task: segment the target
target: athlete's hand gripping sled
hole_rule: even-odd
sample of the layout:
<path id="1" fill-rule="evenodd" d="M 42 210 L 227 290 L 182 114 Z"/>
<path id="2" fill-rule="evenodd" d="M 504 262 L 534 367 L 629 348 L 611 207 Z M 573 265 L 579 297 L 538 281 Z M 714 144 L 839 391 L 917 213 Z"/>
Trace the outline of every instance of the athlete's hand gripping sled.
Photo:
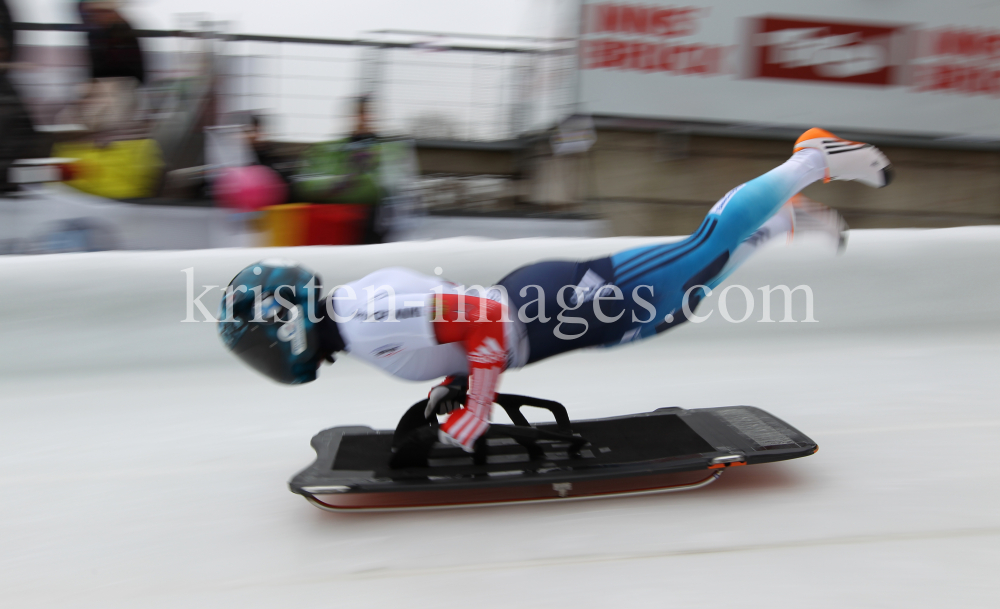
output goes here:
<path id="1" fill-rule="evenodd" d="M 496 401 L 508 414 L 515 425 L 492 425 L 472 454 L 436 442 L 437 420 L 425 417 L 426 400 L 417 403 L 406 413 L 395 431 L 376 431 L 366 427 L 337 427 L 320 432 L 311 440 L 318 459 L 290 482 L 290 489 L 322 509 L 337 511 L 375 511 L 465 506 L 572 499 L 691 490 L 715 481 L 723 468 L 792 459 L 813 454 L 818 446 L 802 433 L 761 409 L 745 406 L 704 409 L 661 408 L 653 412 L 571 423 L 564 407 L 555 401 L 498 393 Z M 529 424 L 519 409 L 524 406 L 543 407 L 555 416 L 556 424 Z"/>
<path id="2" fill-rule="evenodd" d="M 542 459 L 546 456 L 543 449 L 539 444 L 540 440 L 568 444 L 571 451 L 575 454 L 589 442 L 581 436 L 573 434 L 568 413 L 563 405 L 553 401 L 511 394 L 497 394 L 494 402 L 505 410 L 514 425 L 494 425 L 474 444 L 473 461 L 475 465 L 487 464 L 488 439 L 511 438 L 525 449 L 532 460 Z M 422 400 L 411 407 L 403 416 L 393 434 L 392 453 L 389 465 L 395 469 L 411 467 L 427 467 L 430 454 L 434 448 L 438 437 L 438 422 L 435 416 L 428 417 L 427 400 Z M 531 426 L 520 410 L 524 405 L 548 410 L 556 420 L 557 431 Z"/>

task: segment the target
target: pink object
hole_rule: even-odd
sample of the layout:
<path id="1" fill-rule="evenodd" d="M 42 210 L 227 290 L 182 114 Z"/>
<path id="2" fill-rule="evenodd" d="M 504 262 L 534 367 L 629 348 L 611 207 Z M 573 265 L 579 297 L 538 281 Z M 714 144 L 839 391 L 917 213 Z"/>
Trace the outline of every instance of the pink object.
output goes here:
<path id="1" fill-rule="evenodd" d="M 265 207 L 280 204 L 286 202 L 287 190 L 286 186 L 277 173 L 268 167 L 257 165 L 229 168 L 222 171 L 215 183 L 214 193 L 215 199 L 225 207 L 246 212 L 259 210 Z"/>

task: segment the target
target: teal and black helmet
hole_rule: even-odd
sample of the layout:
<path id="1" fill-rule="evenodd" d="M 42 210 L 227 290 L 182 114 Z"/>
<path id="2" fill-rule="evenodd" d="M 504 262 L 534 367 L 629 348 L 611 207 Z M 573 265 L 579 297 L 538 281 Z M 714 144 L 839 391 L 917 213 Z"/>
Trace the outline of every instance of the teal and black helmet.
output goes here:
<path id="1" fill-rule="evenodd" d="M 247 267 L 233 278 L 220 305 L 218 329 L 221 339 L 229 350 L 255 370 L 280 383 L 289 384 L 307 383 L 316 379 L 318 367 L 323 360 L 333 361 L 332 353 L 343 348 L 333 319 L 321 318 L 321 278 L 313 272 L 295 263 L 278 260 L 264 260 Z"/>

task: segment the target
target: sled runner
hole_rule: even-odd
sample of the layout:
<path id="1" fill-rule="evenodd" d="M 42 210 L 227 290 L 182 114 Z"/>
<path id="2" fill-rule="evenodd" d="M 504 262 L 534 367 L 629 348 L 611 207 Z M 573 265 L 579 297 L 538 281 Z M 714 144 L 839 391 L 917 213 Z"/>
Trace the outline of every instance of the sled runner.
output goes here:
<path id="1" fill-rule="evenodd" d="M 689 410 L 673 407 L 635 415 L 570 422 L 565 408 L 557 402 L 509 394 L 498 394 L 495 402 L 507 412 L 514 425 L 493 424 L 471 454 L 437 442 L 437 419 L 424 419 L 425 400 L 417 403 L 404 415 L 395 431 L 377 431 L 365 426 L 337 427 L 322 431 L 311 439 L 318 459 L 290 481 L 290 489 L 321 509 L 333 511 L 385 511 L 550 501 L 694 490 L 714 482 L 725 468 L 786 460 L 816 453 L 817 444 L 790 425 L 758 408 L 741 406 Z M 547 409 L 555 417 L 556 423 L 529 424 L 520 409 L 525 406 Z"/>

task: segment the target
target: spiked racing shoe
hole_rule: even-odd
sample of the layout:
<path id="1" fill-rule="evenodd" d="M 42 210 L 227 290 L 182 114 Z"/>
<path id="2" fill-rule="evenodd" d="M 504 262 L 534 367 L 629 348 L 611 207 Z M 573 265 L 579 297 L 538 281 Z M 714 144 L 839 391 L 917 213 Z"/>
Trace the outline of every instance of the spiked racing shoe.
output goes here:
<path id="1" fill-rule="evenodd" d="M 891 183 L 894 174 L 890 161 L 879 149 L 869 144 L 842 139 L 823 129 L 811 128 L 802 134 L 796 142 L 794 148 L 795 152 L 809 148 L 821 151 L 824 155 L 827 167 L 825 181 L 836 180 L 857 181 L 875 188 L 881 188 Z"/>

